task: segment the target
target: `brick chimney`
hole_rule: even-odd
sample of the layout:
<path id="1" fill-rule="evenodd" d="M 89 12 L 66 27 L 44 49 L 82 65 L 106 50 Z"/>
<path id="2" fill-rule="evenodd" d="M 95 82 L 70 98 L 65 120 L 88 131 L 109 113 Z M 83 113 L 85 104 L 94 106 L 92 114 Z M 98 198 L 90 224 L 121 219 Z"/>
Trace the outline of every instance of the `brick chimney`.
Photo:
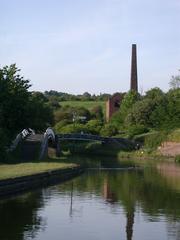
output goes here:
<path id="1" fill-rule="evenodd" d="M 134 91 L 138 92 L 138 84 L 137 69 L 137 61 L 136 48 L 136 44 L 132 44 L 132 52 L 131 67 L 131 83 L 130 90 L 134 90 Z"/>

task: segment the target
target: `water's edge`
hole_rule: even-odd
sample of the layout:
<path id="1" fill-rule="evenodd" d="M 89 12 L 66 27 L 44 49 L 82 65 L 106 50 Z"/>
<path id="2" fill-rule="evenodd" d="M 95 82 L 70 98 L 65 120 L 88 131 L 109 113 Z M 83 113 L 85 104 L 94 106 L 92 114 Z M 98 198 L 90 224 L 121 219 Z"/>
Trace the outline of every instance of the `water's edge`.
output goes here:
<path id="1" fill-rule="evenodd" d="M 64 169 L 53 170 L 41 173 L 20 177 L 9 179 L 4 180 L 0 180 L 0 197 L 4 197 L 15 194 L 19 194 L 24 192 L 28 190 L 34 189 L 55 184 L 62 182 L 63 182 L 72 178 L 79 175 L 84 172 L 84 168 L 78 166 L 76 167 L 75 167 Z"/>

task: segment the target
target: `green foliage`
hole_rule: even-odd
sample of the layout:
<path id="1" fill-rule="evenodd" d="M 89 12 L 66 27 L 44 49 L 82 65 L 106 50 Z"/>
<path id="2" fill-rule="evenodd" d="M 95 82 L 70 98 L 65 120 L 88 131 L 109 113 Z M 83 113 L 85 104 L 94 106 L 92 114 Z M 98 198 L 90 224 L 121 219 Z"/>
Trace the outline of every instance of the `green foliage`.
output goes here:
<path id="1" fill-rule="evenodd" d="M 91 113 L 92 117 L 101 121 L 103 121 L 104 116 L 103 111 L 103 110 L 102 106 L 98 105 L 94 107 L 93 107 L 91 111 Z"/>
<path id="2" fill-rule="evenodd" d="M 172 131 L 171 131 L 168 136 L 168 141 L 179 142 L 180 142 L 180 129 L 176 129 Z"/>
<path id="3" fill-rule="evenodd" d="M 156 87 L 154 88 L 153 88 L 147 91 L 145 97 L 146 98 L 153 100 L 158 98 L 164 96 L 164 94 L 162 90 L 160 88 Z"/>
<path id="4" fill-rule="evenodd" d="M 57 132 L 61 133 L 61 128 L 69 124 L 70 123 L 66 120 L 61 120 L 63 121 L 60 121 L 57 123 L 56 124 L 54 127 L 55 132 Z"/>
<path id="5" fill-rule="evenodd" d="M 6 135 L 6 131 L 1 128 L 0 129 L 0 140 L 1 138 L 0 143 L 0 162 L 3 162 L 7 158 L 5 146 L 7 146 L 9 142 L 8 140 L 8 136 Z"/>
<path id="6" fill-rule="evenodd" d="M 82 100 L 84 101 L 76 100 L 77 101 L 73 100 L 75 101 L 60 101 L 60 104 L 63 108 L 64 106 L 75 107 L 83 107 L 89 110 L 90 111 L 92 111 L 92 109 L 98 106 L 101 106 L 104 114 L 105 110 L 105 102 L 103 101 L 86 101 Z"/>
<path id="7" fill-rule="evenodd" d="M 83 107 L 73 107 L 66 105 L 68 106 L 64 106 L 58 110 L 54 112 L 54 115 L 55 123 L 58 123 L 59 121 L 66 120 L 70 123 L 75 122 L 82 122 L 81 117 L 85 117 L 85 120 L 83 121 L 89 121 L 87 120 L 91 119 L 91 115 L 89 110 Z"/>
<path id="8" fill-rule="evenodd" d="M 175 161 L 179 163 L 180 163 L 180 155 L 178 155 L 175 157 Z"/>
<path id="9" fill-rule="evenodd" d="M 94 119 L 89 121 L 85 124 L 77 123 L 78 122 L 72 123 L 70 123 L 66 120 L 65 120 L 58 122 L 55 126 L 55 131 L 59 133 L 86 133 L 95 134 L 99 134 L 100 131 L 102 127 L 102 122 L 99 120 Z"/>
<path id="10" fill-rule="evenodd" d="M 172 89 L 176 89 L 180 88 L 180 75 L 175 75 L 177 76 L 172 76 L 172 77 L 169 84 Z M 180 70 L 179 71 L 180 73 Z"/>
<path id="11" fill-rule="evenodd" d="M 69 124 L 65 126 L 64 126 L 61 128 L 60 129 L 56 128 L 57 132 L 65 134 L 68 133 L 83 133 L 81 132 L 86 133 L 87 131 L 87 129 L 85 125 L 84 124 L 76 123 L 72 123 L 74 124 Z"/>
<path id="12" fill-rule="evenodd" d="M 134 91 L 129 91 L 124 97 L 121 104 L 120 109 L 119 111 L 115 113 L 111 119 L 110 123 L 114 125 L 118 129 L 124 129 L 125 125 L 125 119 L 133 105 L 134 104 L 139 100 L 140 100 L 140 95 Z"/>
<path id="13" fill-rule="evenodd" d="M 118 129 L 115 125 L 111 124 L 107 124 L 101 129 L 100 134 L 103 136 L 113 136 L 117 134 L 118 133 Z"/>
<path id="14" fill-rule="evenodd" d="M 160 146 L 162 142 L 166 140 L 167 138 L 168 133 L 163 131 L 164 132 L 155 132 L 151 134 L 147 135 L 149 134 L 146 135 L 144 143 L 145 147 L 147 147 L 153 150 L 154 149 L 155 149 L 159 146 Z"/>
<path id="15" fill-rule="evenodd" d="M 20 70 L 16 68 L 15 64 L 9 66 L 7 66 L 1 69 L 0 70 L 0 127 L 8 134 L 10 138 L 18 131 L 25 127 L 27 123 L 26 113 L 27 111 L 27 107 L 29 96 L 28 88 L 30 87 L 29 81 L 20 76 L 19 73 Z"/>
<path id="16" fill-rule="evenodd" d="M 89 121 L 88 122 L 85 126 L 86 126 L 86 131 L 87 129 L 88 133 L 94 134 L 96 134 L 94 135 L 99 134 L 103 124 L 102 125 L 102 121 L 94 119 Z"/>
<path id="17" fill-rule="evenodd" d="M 24 128 L 30 127 L 36 130 L 44 130 L 48 125 L 53 123 L 53 115 L 51 110 L 47 104 L 47 98 L 42 93 L 38 92 L 29 92 L 28 90 L 30 86 L 29 80 L 25 80 L 19 73 L 20 71 L 14 63 L 12 65 L 4 67 L 0 69 L 0 133 L 1 137 L 0 150 L 2 154 L 5 149 L 5 147 L 11 143 L 16 134 L 20 132 Z"/>
<path id="18" fill-rule="evenodd" d="M 174 129 L 180 127 L 180 89 L 170 89 L 168 93 L 163 93 L 163 91 L 158 88 L 154 88 L 149 90 L 143 98 L 134 98 L 131 92 L 127 95 L 125 97 L 121 104 L 120 111 L 115 114 L 114 115 L 111 120 L 111 123 L 115 125 L 118 129 L 127 131 L 130 137 L 136 134 L 144 133 L 148 131 L 148 129 L 165 130 L 169 130 Z"/>
<path id="19" fill-rule="evenodd" d="M 27 119 L 29 120 L 28 125 L 29 126 L 34 129 L 37 130 L 44 130 L 48 127 L 52 125 L 53 123 L 54 118 L 52 109 L 49 106 L 46 102 L 46 99 L 45 99 L 39 95 L 33 93 L 29 98 L 28 110 L 27 115 Z"/>
<path id="20" fill-rule="evenodd" d="M 134 125 L 137 126 L 135 125 L 147 126 L 147 127 L 151 125 L 150 118 L 150 116 L 153 110 L 154 105 L 152 101 L 149 99 L 144 99 L 144 100 L 136 102 L 129 111 L 129 112 L 126 116 L 125 121 L 125 125 L 130 127 Z"/>
<path id="21" fill-rule="evenodd" d="M 128 134 L 129 138 L 131 138 L 135 136 L 136 135 L 137 135 L 148 132 L 148 130 L 144 125 L 136 124 L 138 125 L 133 125 L 128 128 Z"/>

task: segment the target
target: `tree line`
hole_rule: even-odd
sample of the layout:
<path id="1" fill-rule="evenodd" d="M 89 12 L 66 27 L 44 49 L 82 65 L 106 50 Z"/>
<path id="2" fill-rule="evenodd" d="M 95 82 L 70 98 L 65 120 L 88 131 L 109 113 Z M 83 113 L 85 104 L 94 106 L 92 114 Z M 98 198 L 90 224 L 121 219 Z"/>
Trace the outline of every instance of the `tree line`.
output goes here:
<path id="1" fill-rule="evenodd" d="M 36 92 L 30 91 L 31 86 L 30 81 L 21 76 L 19 69 L 14 65 L 6 66 L 0 69 L 0 149 L 1 153 L 5 152 L 5 148 L 10 144 L 15 135 L 25 128 L 29 127 L 42 132 L 49 126 L 53 126 L 56 131 L 61 133 L 80 132 L 98 134 L 105 136 L 115 136 L 119 135 L 129 137 L 139 134 L 149 132 L 156 130 L 173 129 L 180 128 L 180 75 L 172 76 L 169 92 L 165 92 L 158 88 L 154 88 L 148 91 L 144 95 L 131 91 L 126 93 L 120 105 L 119 111 L 115 113 L 107 124 L 102 107 L 97 105 L 89 110 L 85 107 L 65 106 L 61 106 L 58 102 L 72 100 L 87 101 L 107 100 L 110 94 L 91 95 L 87 92 L 81 95 L 76 95 L 54 91 Z"/>

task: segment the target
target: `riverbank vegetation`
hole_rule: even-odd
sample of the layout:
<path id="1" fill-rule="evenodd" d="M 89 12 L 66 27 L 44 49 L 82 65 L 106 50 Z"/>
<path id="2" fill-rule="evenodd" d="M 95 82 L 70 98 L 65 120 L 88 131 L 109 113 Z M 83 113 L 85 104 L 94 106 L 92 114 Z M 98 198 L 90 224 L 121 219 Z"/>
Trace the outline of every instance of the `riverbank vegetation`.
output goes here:
<path id="1" fill-rule="evenodd" d="M 144 151 L 148 152 L 152 152 L 165 141 L 180 141 L 179 133 L 180 125 L 180 90 L 179 85 L 180 75 L 173 76 L 170 82 L 170 88 L 168 92 L 164 92 L 158 88 L 154 88 L 148 91 L 143 95 L 132 91 L 126 92 L 118 110 L 107 124 L 105 117 L 105 102 L 111 95 L 106 93 L 97 95 L 86 92 L 80 95 L 76 95 L 50 90 L 43 93 L 30 91 L 31 83 L 20 75 L 20 71 L 14 64 L 0 69 L 0 123 L 0 134 L 1 140 L 0 145 L 1 159 L 5 159 L 6 149 L 10 144 L 16 134 L 20 132 L 24 128 L 29 127 L 37 131 L 42 132 L 49 126 L 53 126 L 56 133 L 88 133 L 111 137 L 124 137 L 138 142 L 140 146 L 144 146 Z M 90 153 L 92 149 L 96 152 L 107 151 L 107 147 L 89 143 L 84 150 Z M 109 147 L 110 151 L 117 151 Z"/>

